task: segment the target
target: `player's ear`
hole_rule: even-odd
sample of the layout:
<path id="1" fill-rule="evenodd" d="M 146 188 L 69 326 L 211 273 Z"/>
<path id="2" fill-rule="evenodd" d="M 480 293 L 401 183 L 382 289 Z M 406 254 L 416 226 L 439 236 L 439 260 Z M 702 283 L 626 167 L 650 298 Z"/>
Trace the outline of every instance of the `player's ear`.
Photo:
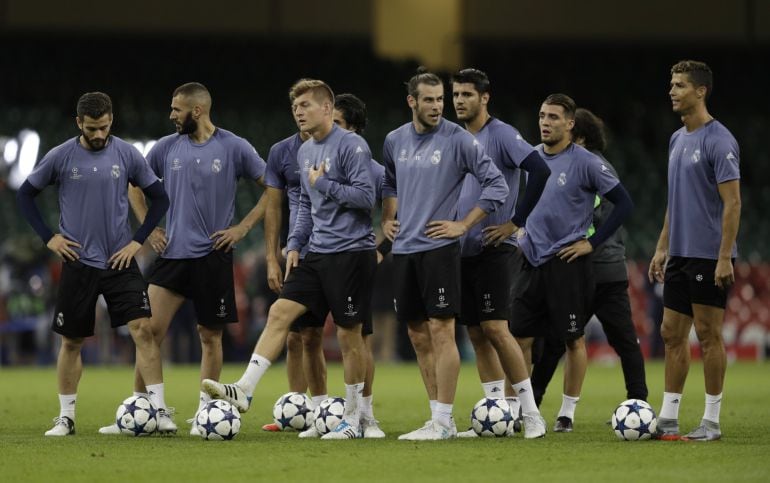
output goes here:
<path id="1" fill-rule="evenodd" d="M 696 89 L 696 93 L 698 98 L 701 99 L 705 97 L 707 93 L 707 90 L 706 86 L 698 86 Z"/>
<path id="2" fill-rule="evenodd" d="M 77 125 L 80 131 L 81 129 L 81 132 L 83 128 L 82 121 L 79 117 L 80 116 L 76 116 L 75 119 Z"/>
<path id="3" fill-rule="evenodd" d="M 410 108 L 414 109 L 415 108 L 417 104 L 417 100 L 411 95 L 408 95 L 407 98 L 407 102 Z"/>
<path id="4" fill-rule="evenodd" d="M 482 94 L 481 99 L 481 104 L 485 106 L 487 105 L 490 99 L 490 95 L 487 91 L 487 93 Z"/>

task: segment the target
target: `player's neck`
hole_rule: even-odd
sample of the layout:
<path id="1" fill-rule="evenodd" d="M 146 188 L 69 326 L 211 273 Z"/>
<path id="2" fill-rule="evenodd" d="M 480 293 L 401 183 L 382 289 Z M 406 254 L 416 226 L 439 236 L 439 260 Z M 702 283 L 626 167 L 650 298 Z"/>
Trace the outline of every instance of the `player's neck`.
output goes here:
<path id="1" fill-rule="evenodd" d="M 708 112 L 705 105 L 695 107 L 692 111 L 682 114 L 681 119 L 685 127 L 688 132 L 693 132 L 712 120 L 714 119 Z"/>
<path id="2" fill-rule="evenodd" d="M 331 132 L 334 126 L 334 122 L 330 119 L 322 123 L 310 134 L 316 142 L 319 142 L 326 138 Z"/>
<path id="3" fill-rule="evenodd" d="M 308 140 L 311 136 L 309 133 L 301 131 L 298 132 L 300 138 L 303 142 Z"/>
<path id="4" fill-rule="evenodd" d="M 549 145 L 545 144 L 543 148 L 545 153 L 549 155 L 555 155 L 560 153 L 566 149 L 572 142 L 569 136 L 565 136 L 559 143 L 553 145 Z"/>
<path id="5" fill-rule="evenodd" d="M 474 118 L 465 124 L 466 129 L 471 133 L 475 135 L 485 126 L 491 117 L 485 109 Z"/>
<path id="6" fill-rule="evenodd" d="M 193 132 L 189 134 L 190 139 L 196 144 L 202 144 L 209 140 L 213 135 L 216 129 L 216 128 L 208 117 L 199 121 L 197 129 Z"/>

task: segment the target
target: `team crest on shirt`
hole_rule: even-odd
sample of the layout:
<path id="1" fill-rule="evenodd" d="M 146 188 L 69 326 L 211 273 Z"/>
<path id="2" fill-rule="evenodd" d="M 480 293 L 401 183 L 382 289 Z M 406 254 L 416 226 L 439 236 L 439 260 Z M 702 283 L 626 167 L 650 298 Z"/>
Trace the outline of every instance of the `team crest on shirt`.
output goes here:
<path id="1" fill-rule="evenodd" d="M 701 153 L 700 149 L 696 149 L 693 153 L 691 157 L 693 163 L 698 163 L 700 160 Z"/>
<path id="2" fill-rule="evenodd" d="M 441 159 L 441 151 L 439 150 L 435 150 L 432 155 L 430 160 L 432 164 L 437 165 L 440 163 Z"/>
<path id="3" fill-rule="evenodd" d="M 221 161 L 220 159 L 214 159 L 212 163 L 212 167 L 211 168 L 213 173 L 218 173 L 220 172 L 222 168 Z"/>
<path id="4" fill-rule="evenodd" d="M 324 163 L 325 171 L 328 172 L 330 171 L 331 166 L 331 162 L 329 157 L 328 157 L 324 159 Z"/>
<path id="5" fill-rule="evenodd" d="M 172 162 L 171 170 L 179 170 L 182 168 L 180 159 L 178 158 L 174 158 Z"/>
<path id="6" fill-rule="evenodd" d="M 71 172 L 70 179 L 77 180 L 81 178 L 83 177 L 81 176 L 83 175 L 79 174 L 79 170 L 77 167 L 73 167 Z"/>
<path id="7" fill-rule="evenodd" d="M 565 172 L 562 172 L 557 179 L 557 184 L 560 186 L 565 186 L 567 182 L 567 177 Z"/>
<path id="8" fill-rule="evenodd" d="M 112 167 L 111 174 L 112 178 L 116 179 L 120 178 L 120 166 L 118 165 L 112 165 Z"/>
<path id="9" fill-rule="evenodd" d="M 400 152 L 398 159 L 399 162 L 406 162 L 408 159 L 407 153 L 406 149 L 402 149 Z"/>
<path id="10" fill-rule="evenodd" d="M 59 312 L 57 315 L 56 320 L 56 324 L 58 327 L 62 327 L 64 324 L 64 316 L 62 312 Z"/>
<path id="11" fill-rule="evenodd" d="M 305 159 L 303 164 L 304 164 L 302 171 L 308 172 L 310 167 L 310 163 L 309 159 Z"/>

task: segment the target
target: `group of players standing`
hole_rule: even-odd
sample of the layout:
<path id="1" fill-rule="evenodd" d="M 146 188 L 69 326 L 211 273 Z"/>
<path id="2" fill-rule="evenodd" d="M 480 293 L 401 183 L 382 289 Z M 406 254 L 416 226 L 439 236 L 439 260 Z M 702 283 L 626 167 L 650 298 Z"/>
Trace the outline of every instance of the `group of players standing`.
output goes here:
<path id="1" fill-rule="evenodd" d="M 365 105 L 350 93 L 336 96 L 322 80 L 301 79 L 290 90 L 291 108 L 299 132 L 272 146 L 266 164 L 245 140 L 211 123 L 211 94 L 199 83 L 184 84 L 173 92 L 171 117 L 177 132 L 158 141 L 144 160 L 134 148 L 110 133 L 112 106 L 106 94 L 88 92 L 78 101 L 79 136 L 48 152 L 19 191 L 19 208 L 49 248 L 65 260 L 52 328 L 63 337 L 58 363 L 60 414 L 46 436 L 74 435 L 75 405 L 82 341 L 93 333 L 95 298 L 103 293 L 114 327 L 127 324 L 137 347 L 135 394 L 146 394 L 160 410 L 159 432 L 177 432 L 164 400 L 160 347 L 171 319 L 186 297 L 194 301 L 202 347 L 200 409 L 212 398 L 228 400 L 244 413 L 260 379 L 287 343 L 290 389 L 310 392 L 314 405 L 327 397 L 325 363 L 321 349 L 322 326 L 331 312 L 343 357 L 346 403 L 342 422 L 322 439 L 384 438 L 372 411 L 371 296 L 377 262 L 392 249 L 396 315 L 407 326 L 430 404 L 431 419 L 399 440 L 435 440 L 474 435 L 472 431 L 458 433 L 452 414 L 460 363 L 455 337 L 455 318 L 466 325 L 476 353 L 480 379 L 487 397 L 507 397 L 527 440 L 545 436 L 547 426 L 537 407 L 561 355 L 566 351 L 564 396 L 553 431 L 570 432 L 587 365 L 583 328 L 593 313 L 598 316 L 621 359 L 629 398 L 647 399 L 643 360 L 631 319 L 622 240 L 617 231 L 632 210 L 632 199 L 603 155 L 603 123 L 564 94 L 548 95 L 539 109 L 540 146 L 531 147 L 513 127 L 489 115 L 490 81 L 481 70 L 463 69 L 451 77 L 454 109 L 465 128 L 442 118 L 445 86 L 437 75 L 421 70 L 406 83 L 412 120 L 387 135 L 383 150 L 383 166 L 376 162 L 361 135 L 366 123 Z M 728 131 L 708 114 L 704 103 L 712 88 L 712 71 L 702 62 L 682 61 L 672 68 L 670 97 L 685 126 L 672 136 L 669 159 L 669 205 L 657 250 L 650 266 L 650 278 L 665 283 L 662 333 L 666 347 L 666 386 L 659 421 L 660 439 L 679 439 L 678 410 L 689 362 L 688 334 L 693 323 L 703 348 L 706 383 L 706 409 L 701 426 L 684 437 L 691 440 L 720 439 L 719 410 L 725 370 L 721 326 L 732 267 L 740 208 L 738 146 Z M 220 383 L 223 325 L 237 320 L 233 287 L 231 249 L 264 217 L 269 285 L 279 293 L 243 377 L 233 384 Z M 238 178 L 246 176 L 265 186 L 265 194 L 241 222 L 231 226 Z M 59 184 L 60 234 L 50 232 L 34 203 L 34 196 L 48 184 Z M 146 239 L 160 255 L 150 271 L 148 289 L 133 257 Z M 279 245 L 283 191 L 290 201 L 289 234 L 284 251 Z M 371 210 L 382 201 L 382 230 L 386 240 L 376 247 Z M 142 224 L 132 238 L 128 221 L 129 201 Z M 166 230 L 154 228 L 168 208 Z M 320 437 L 313 427 L 299 437 Z M 112 424 L 99 432 L 119 432 Z"/>

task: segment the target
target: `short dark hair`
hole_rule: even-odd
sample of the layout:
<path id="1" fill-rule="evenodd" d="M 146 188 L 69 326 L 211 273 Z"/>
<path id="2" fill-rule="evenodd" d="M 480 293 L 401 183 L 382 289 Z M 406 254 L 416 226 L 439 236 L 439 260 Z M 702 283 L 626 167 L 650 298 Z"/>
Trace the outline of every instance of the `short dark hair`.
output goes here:
<path id="1" fill-rule="evenodd" d="M 333 106 L 335 96 L 330 86 L 323 81 L 314 79 L 303 78 L 299 80 L 290 88 L 289 95 L 290 101 L 293 102 L 298 97 L 308 92 L 311 92 L 316 101 L 328 100 Z"/>
<path id="2" fill-rule="evenodd" d="M 466 68 L 452 75 L 451 80 L 454 83 L 469 83 L 473 84 L 476 91 L 480 94 L 482 94 L 490 92 L 490 82 L 486 73 L 480 70 L 473 68 Z"/>
<path id="3" fill-rule="evenodd" d="M 706 87 L 706 99 L 708 99 L 712 92 L 713 88 L 713 73 L 709 66 L 703 62 L 691 60 L 682 60 L 671 67 L 671 74 L 687 74 L 691 83 L 697 88 L 702 86 Z"/>
<path id="4" fill-rule="evenodd" d="M 585 148 L 591 151 L 597 151 L 602 152 L 606 149 L 607 141 L 604 121 L 589 110 L 582 108 L 577 108 L 574 119 L 575 123 L 571 133 L 573 140 L 579 138 L 583 138 Z"/>
<path id="5" fill-rule="evenodd" d="M 112 114 L 112 103 L 110 98 L 107 94 L 100 92 L 90 92 L 82 95 L 78 100 L 76 110 L 78 118 L 82 121 L 87 116 L 96 119 L 100 118 L 106 114 Z"/>
<path id="6" fill-rule="evenodd" d="M 354 127 L 357 134 L 362 135 L 367 125 L 367 113 L 365 103 L 355 95 L 348 93 L 344 93 L 336 96 L 334 103 L 334 108 L 342 113 L 342 115 L 348 125 Z"/>
<path id="7" fill-rule="evenodd" d="M 196 96 L 201 95 L 210 96 L 210 92 L 203 84 L 196 82 L 188 82 L 176 88 L 173 93 L 173 97 L 176 97 L 177 95 L 190 96 Z"/>
<path id="8" fill-rule="evenodd" d="M 406 84 L 408 94 L 416 99 L 419 97 L 419 85 L 422 84 L 433 86 L 443 85 L 442 81 L 436 74 L 429 72 L 427 68 L 423 66 L 419 66 L 416 73 Z"/>
<path id="9" fill-rule="evenodd" d="M 574 119 L 577 107 L 575 101 L 569 96 L 565 94 L 559 93 L 548 95 L 542 104 L 553 105 L 557 105 L 563 107 L 565 114 L 566 119 Z"/>

